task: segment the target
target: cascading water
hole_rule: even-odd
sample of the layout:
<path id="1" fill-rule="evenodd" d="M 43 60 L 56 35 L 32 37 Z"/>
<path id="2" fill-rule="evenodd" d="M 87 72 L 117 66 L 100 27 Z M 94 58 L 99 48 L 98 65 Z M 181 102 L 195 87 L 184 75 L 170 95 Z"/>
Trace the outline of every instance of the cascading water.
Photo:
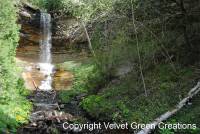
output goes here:
<path id="1" fill-rule="evenodd" d="M 52 78 L 54 66 L 50 63 L 52 62 L 51 51 L 52 44 L 51 43 L 51 18 L 50 14 L 46 13 L 41 13 L 41 17 L 40 21 L 42 38 L 41 37 L 40 46 L 41 49 L 40 54 L 40 62 L 39 64 L 40 70 L 45 76 L 45 80 L 42 81 L 40 86 L 39 89 L 44 90 L 52 90 Z"/>

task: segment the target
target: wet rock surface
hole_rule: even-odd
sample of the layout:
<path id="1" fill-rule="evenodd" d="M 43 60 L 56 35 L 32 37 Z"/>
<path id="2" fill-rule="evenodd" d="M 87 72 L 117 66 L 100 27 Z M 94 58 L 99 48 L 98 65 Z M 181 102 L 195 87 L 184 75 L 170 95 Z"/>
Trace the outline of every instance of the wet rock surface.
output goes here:
<path id="1" fill-rule="evenodd" d="M 56 71 L 55 75 L 54 73 L 53 87 L 54 89 L 59 90 L 66 90 L 66 88 L 71 86 L 72 85 L 72 81 L 74 77 L 72 73 L 70 72 L 59 70 L 61 71 Z"/>

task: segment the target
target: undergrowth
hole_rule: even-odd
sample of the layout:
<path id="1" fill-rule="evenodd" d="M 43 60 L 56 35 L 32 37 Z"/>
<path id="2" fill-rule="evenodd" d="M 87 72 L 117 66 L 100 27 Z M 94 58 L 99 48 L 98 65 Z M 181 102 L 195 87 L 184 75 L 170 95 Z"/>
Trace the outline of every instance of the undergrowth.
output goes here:
<path id="1" fill-rule="evenodd" d="M 72 99 L 78 95 L 82 94 L 86 94 L 93 93 L 96 88 L 98 88 L 98 86 L 100 83 L 102 84 L 106 82 L 106 80 L 103 74 L 103 72 L 98 71 L 95 65 L 90 63 L 86 63 L 78 65 L 76 65 L 72 62 L 66 62 L 59 65 L 58 64 L 58 68 L 61 68 L 68 71 L 72 71 L 74 75 L 74 81 L 72 85 L 67 89 L 59 92 L 59 96 L 64 103 L 68 102 Z"/>
<path id="2" fill-rule="evenodd" d="M 26 96 L 29 95 L 29 92 L 25 89 L 23 81 L 20 79 L 19 78 L 17 85 L 18 86 L 14 88 L 17 90 L 13 91 L 7 91 L 3 92 L 1 97 L 0 98 L 0 132 L 7 132 L 16 133 L 17 129 L 17 128 L 26 123 L 28 123 L 29 115 L 32 108 L 32 104 L 27 100 Z"/>
<path id="3" fill-rule="evenodd" d="M 28 93 L 24 87 L 24 83 L 23 82 L 19 77 L 14 58 L 15 58 L 16 48 L 18 44 L 19 36 L 19 24 L 18 26 L 16 22 L 17 20 L 17 9 L 14 1 L 10 0 L 6 0 L 8 1 L 0 1 L 0 36 L 0 133 L 14 133 L 16 132 L 16 128 L 20 126 L 22 124 L 27 122 L 30 110 L 31 110 L 31 106 L 30 102 L 25 98 L 28 94 Z"/>
<path id="4" fill-rule="evenodd" d="M 179 74 L 175 74 L 171 71 L 171 73 L 166 70 L 167 69 L 171 70 L 171 68 L 169 65 L 159 65 L 150 73 L 146 75 L 147 86 L 148 93 L 148 97 L 145 97 L 143 88 L 138 78 L 131 74 L 124 78 L 117 84 L 112 84 L 108 85 L 104 90 L 97 95 L 90 96 L 83 100 L 81 104 L 84 109 L 90 113 L 90 115 L 96 118 L 104 120 L 107 119 L 121 121 L 121 120 L 128 121 L 132 121 L 143 122 L 147 123 L 162 113 L 173 107 L 179 101 L 180 97 L 184 97 L 190 87 L 187 85 L 191 85 L 188 81 L 192 75 L 191 70 L 187 69 L 182 69 Z M 177 76 L 181 76 L 180 78 Z"/>

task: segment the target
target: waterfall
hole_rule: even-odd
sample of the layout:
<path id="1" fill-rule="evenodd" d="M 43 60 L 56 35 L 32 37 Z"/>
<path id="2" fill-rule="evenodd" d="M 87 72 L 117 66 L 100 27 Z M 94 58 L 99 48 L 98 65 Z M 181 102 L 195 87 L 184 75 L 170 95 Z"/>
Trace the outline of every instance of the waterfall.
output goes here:
<path id="1" fill-rule="evenodd" d="M 45 78 L 41 83 L 39 89 L 44 90 L 52 90 L 52 78 L 54 66 L 52 64 L 51 47 L 52 47 L 51 40 L 51 18 L 50 14 L 46 13 L 41 13 L 40 23 L 41 27 L 41 38 L 42 36 L 40 43 L 40 64 L 39 62 L 40 71 L 44 74 Z"/>

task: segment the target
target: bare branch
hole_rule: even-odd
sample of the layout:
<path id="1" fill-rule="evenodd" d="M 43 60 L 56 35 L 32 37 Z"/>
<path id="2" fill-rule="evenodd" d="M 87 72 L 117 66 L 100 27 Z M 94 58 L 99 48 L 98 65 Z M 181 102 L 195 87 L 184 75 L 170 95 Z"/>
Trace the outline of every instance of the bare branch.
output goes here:
<path id="1" fill-rule="evenodd" d="M 81 23 L 83 27 L 88 41 L 88 45 L 90 50 L 94 57 L 96 57 L 94 50 L 91 43 L 91 39 L 90 38 L 86 27 L 84 22 L 82 20 Z"/>
<path id="2" fill-rule="evenodd" d="M 136 41 L 137 48 L 137 52 L 139 61 L 140 74 L 142 79 L 143 87 L 145 91 L 145 96 L 147 97 L 148 94 L 147 93 L 146 86 L 143 73 L 143 69 L 142 66 L 140 53 L 139 44 L 137 31 L 135 23 L 135 18 L 134 11 L 133 0 L 131 0 L 132 10 L 132 18 L 134 29 Z"/>

